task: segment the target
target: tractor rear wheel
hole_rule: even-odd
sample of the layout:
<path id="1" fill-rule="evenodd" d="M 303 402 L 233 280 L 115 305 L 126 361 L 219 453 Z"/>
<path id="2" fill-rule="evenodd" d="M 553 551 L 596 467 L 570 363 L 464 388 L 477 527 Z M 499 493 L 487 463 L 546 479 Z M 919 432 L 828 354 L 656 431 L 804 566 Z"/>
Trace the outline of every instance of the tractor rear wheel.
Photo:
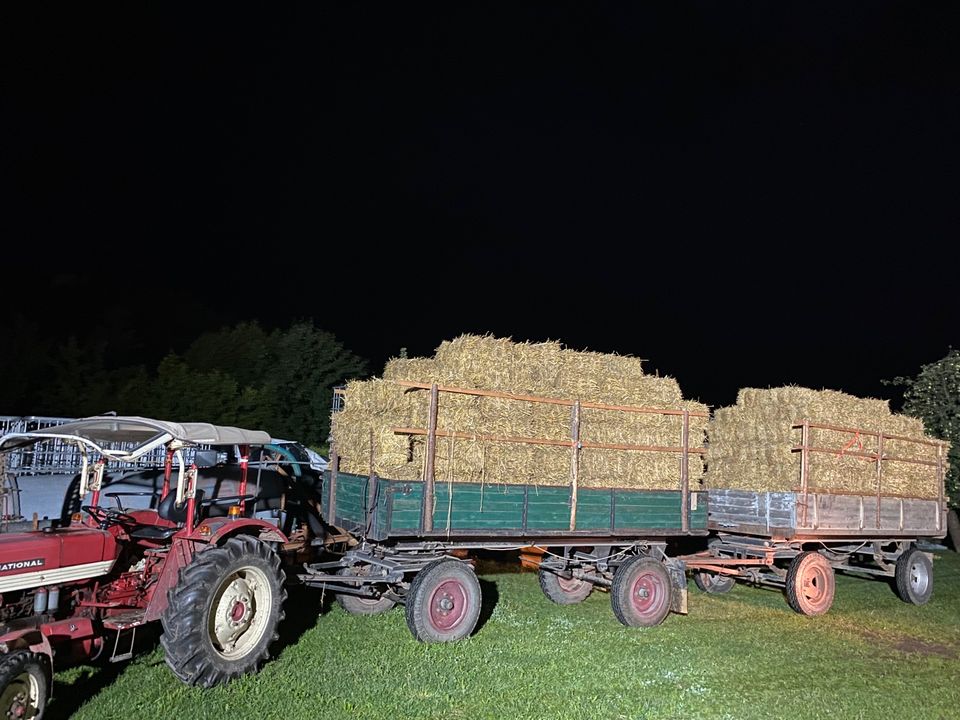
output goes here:
<path id="1" fill-rule="evenodd" d="M 39 718 L 43 715 L 49 695 L 49 677 L 43 657 L 27 650 L 21 650 L 2 656 L 0 663 L 0 718 Z"/>
<path id="2" fill-rule="evenodd" d="M 222 546 L 202 551 L 187 565 L 180 570 L 178 584 L 168 591 L 168 606 L 161 616 L 164 632 L 161 641 L 169 667 L 180 680 L 188 684 L 212 687 L 257 670 L 268 657 L 270 646 L 278 637 L 277 626 L 284 616 L 283 603 L 287 597 L 279 557 L 267 544 L 249 536 L 237 536 L 227 540 Z"/>

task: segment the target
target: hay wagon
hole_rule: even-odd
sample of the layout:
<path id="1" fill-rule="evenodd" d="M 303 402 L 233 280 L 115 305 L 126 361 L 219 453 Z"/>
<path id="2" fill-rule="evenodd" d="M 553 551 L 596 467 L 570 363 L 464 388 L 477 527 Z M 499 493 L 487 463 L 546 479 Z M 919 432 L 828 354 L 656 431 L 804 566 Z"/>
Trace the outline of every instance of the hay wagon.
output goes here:
<path id="1" fill-rule="evenodd" d="M 516 550 L 525 548 L 539 568 L 540 585 L 548 598 L 560 604 L 580 603 L 597 586 L 610 590 L 613 613 L 626 626 L 658 625 L 670 611 L 686 613 L 686 578 L 683 564 L 667 556 L 667 537 L 708 534 L 705 494 L 691 489 L 691 458 L 696 460 L 695 488 L 702 468 L 702 430 L 708 413 L 688 410 L 626 406 L 400 381 L 404 392 L 430 394 L 423 426 L 394 426 L 391 433 L 409 443 L 423 442 L 422 479 L 383 478 L 376 470 L 379 449 L 370 429 L 365 473 L 343 471 L 340 449 L 334 445 L 323 491 L 323 518 L 340 533 L 326 542 L 336 542 L 337 559 L 308 565 L 301 579 L 308 585 L 332 590 L 347 613 L 374 614 L 404 603 L 408 626 L 415 637 L 426 642 L 451 641 L 470 635 L 480 614 L 481 588 L 466 555 L 471 550 Z M 464 480 L 454 468 L 439 480 L 438 448 L 451 449 L 446 458 L 456 458 L 453 443 L 466 443 L 489 464 L 508 448 L 548 449 L 566 455 L 563 477 L 548 473 L 534 481 L 497 482 Z M 569 414 L 569 433 L 565 438 L 517 436 L 478 432 L 478 427 L 459 427 L 440 410 L 453 404 L 452 397 L 469 403 L 494 402 L 517 410 L 546 404 Z M 611 452 L 644 454 L 668 459 L 671 476 L 662 483 L 670 489 L 585 485 L 581 470 L 585 455 Z M 586 440 L 590 412 L 626 417 L 647 416 L 650 422 L 668 422 L 677 430 L 674 444 L 608 443 Z M 693 417 L 699 437 L 690 436 Z"/>
<path id="2" fill-rule="evenodd" d="M 798 613 L 817 616 L 828 611 L 834 599 L 834 571 L 892 579 L 898 596 L 906 602 L 921 605 L 929 599 L 933 587 L 932 554 L 923 550 L 925 540 L 945 537 L 947 507 L 943 495 L 946 454 L 945 443 L 805 420 L 792 425 L 801 440 L 792 450 L 798 485 L 792 491 L 782 492 L 709 488 L 708 526 L 712 536 L 708 550 L 684 558 L 698 587 L 707 593 L 729 592 L 738 578 L 754 584 L 784 588 L 789 605 Z M 855 471 L 871 473 L 873 492 L 860 492 L 830 488 L 831 480 L 818 478 L 826 462 L 862 463 Z M 892 480 L 896 470 L 929 473 L 936 489 L 921 498 L 901 491 Z M 826 447 L 813 439 L 815 431 L 827 432 L 839 444 Z M 864 449 L 864 440 L 869 438 L 870 448 Z"/>

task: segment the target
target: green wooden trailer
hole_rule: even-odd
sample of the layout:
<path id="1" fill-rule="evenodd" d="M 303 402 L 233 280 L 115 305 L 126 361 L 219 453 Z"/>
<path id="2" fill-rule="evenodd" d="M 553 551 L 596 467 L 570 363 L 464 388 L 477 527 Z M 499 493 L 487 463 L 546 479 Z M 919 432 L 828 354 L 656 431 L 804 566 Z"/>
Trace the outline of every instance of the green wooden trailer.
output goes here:
<path id="1" fill-rule="evenodd" d="M 456 541 L 507 538 L 525 542 L 532 540 L 561 544 L 564 539 L 584 537 L 609 539 L 650 538 L 691 534 L 707 534 L 707 513 L 706 492 L 688 492 L 685 514 L 683 493 L 679 491 L 614 488 L 580 488 L 571 530 L 572 490 L 568 487 L 526 484 L 437 483 L 434 488 L 431 531 L 424 528 L 424 482 L 400 481 L 340 472 L 326 472 L 323 491 L 324 521 L 370 542 L 386 542 L 415 538 Z"/>
<path id="2" fill-rule="evenodd" d="M 377 477 L 371 452 L 369 474 L 342 472 L 336 448 L 332 448 L 330 468 L 324 476 L 322 517 L 331 530 L 324 543 L 338 552 L 333 559 L 308 565 L 301 579 L 309 585 L 331 589 L 346 612 L 371 615 L 404 603 L 409 630 L 422 642 L 457 640 L 472 633 L 480 610 L 480 588 L 466 554 L 471 550 L 524 550 L 527 557 L 536 557 L 542 591 L 553 601 L 565 605 L 583 601 L 596 586 L 610 591 L 614 615 L 627 626 L 658 625 L 670 611 L 686 613 L 686 577 L 683 563 L 666 555 L 668 538 L 708 534 L 706 493 L 690 489 L 688 457 L 703 452 L 701 438 L 690 444 L 689 416 L 699 414 L 683 410 L 604 406 L 592 402 L 588 406 L 617 411 L 680 415 L 682 431 L 675 447 L 617 445 L 618 450 L 674 453 L 677 458 L 678 490 L 580 487 L 578 482 L 580 402 L 485 391 L 407 383 L 432 393 L 426 428 L 396 428 L 396 432 L 426 436 L 427 454 L 423 480 L 414 481 Z M 571 465 L 570 478 L 549 478 L 550 484 L 522 483 L 515 484 L 436 481 L 433 470 L 437 438 L 454 436 L 502 442 L 558 444 L 557 439 L 513 438 L 478 435 L 476 427 L 466 431 L 437 430 L 438 395 L 443 392 L 485 395 L 520 401 L 570 404 L 573 421 L 570 441 Z"/>

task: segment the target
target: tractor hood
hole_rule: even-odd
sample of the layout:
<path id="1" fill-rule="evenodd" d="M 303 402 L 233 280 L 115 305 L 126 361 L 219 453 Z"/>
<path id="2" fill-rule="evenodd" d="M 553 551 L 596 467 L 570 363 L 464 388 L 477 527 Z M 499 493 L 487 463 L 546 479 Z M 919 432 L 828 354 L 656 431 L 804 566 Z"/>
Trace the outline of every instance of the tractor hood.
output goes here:
<path id="1" fill-rule="evenodd" d="M 66 583 L 98 576 L 109 572 L 116 560 L 117 546 L 112 534 L 103 530 L 81 527 L 71 527 L 62 529 L 4 534 L 0 535 L 0 593 L 29 588 Z"/>

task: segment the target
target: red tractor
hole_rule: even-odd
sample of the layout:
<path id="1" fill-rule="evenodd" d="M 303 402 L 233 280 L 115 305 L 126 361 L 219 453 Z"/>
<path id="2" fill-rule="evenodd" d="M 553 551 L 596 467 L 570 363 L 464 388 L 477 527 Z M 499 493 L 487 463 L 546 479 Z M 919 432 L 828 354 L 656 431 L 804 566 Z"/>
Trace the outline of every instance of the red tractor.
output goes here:
<path id="1" fill-rule="evenodd" d="M 92 495 L 69 525 L 0 535 L 0 717 L 41 717 L 48 699 L 53 668 L 100 658 L 115 661 L 131 658 L 138 628 L 158 620 L 162 623 L 161 643 L 170 669 L 185 683 L 210 687 L 259 669 L 276 637 L 286 595 L 280 557 L 300 550 L 273 521 L 252 516 L 254 496 L 247 494 L 246 456 L 251 446 L 261 446 L 272 441 L 266 433 L 200 423 L 174 423 L 135 417 L 100 416 L 38 431 L 0 437 L 0 452 L 16 450 L 50 438 L 76 443 L 83 453 L 80 496 Z M 100 493 L 107 462 L 129 463 L 161 446 L 166 448 L 163 486 L 156 509 L 124 511 L 119 493 Z M 186 466 L 183 453 L 186 448 L 237 444 L 243 453 L 240 489 L 236 496 L 205 498 L 197 485 L 196 463 Z M 210 513 L 211 506 L 227 506 L 227 512 Z"/>

